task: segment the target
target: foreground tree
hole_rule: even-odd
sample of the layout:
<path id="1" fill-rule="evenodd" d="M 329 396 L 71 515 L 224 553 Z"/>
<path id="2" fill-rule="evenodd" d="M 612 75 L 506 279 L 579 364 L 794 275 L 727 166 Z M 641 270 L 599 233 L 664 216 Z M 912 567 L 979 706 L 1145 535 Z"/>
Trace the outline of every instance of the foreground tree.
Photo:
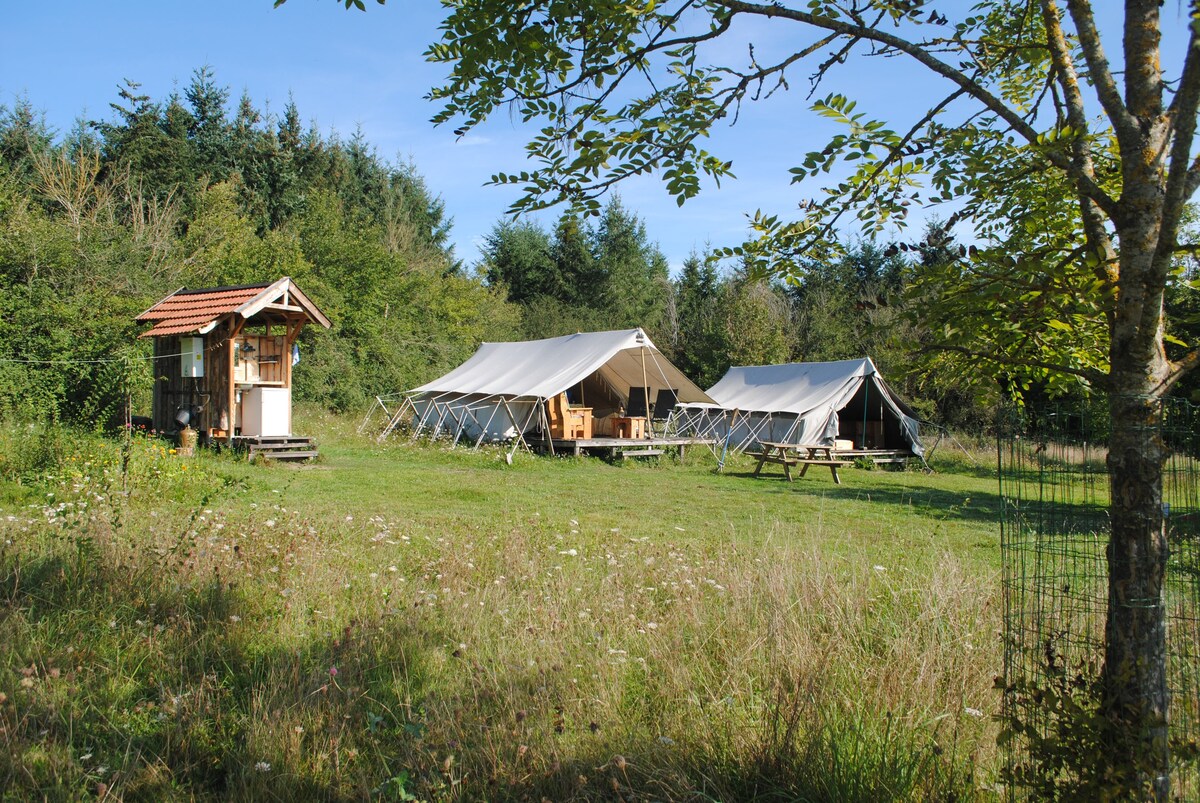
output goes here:
<path id="1" fill-rule="evenodd" d="M 431 94 L 444 105 L 434 121 L 455 123 L 461 135 L 503 105 L 541 126 L 527 147 L 534 169 L 492 180 L 526 188 L 514 212 L 563 201 L 593 211 L 603 191 L 630 176 L 657 170 L 681 203 L 700 189 L 700 177 L 725 178 L 733 166 L 698 146 L 716 122 L 740 111 L 742 104 L 786 86 L 789 76 L 808 58 L 814 88 L 850 59 L 901 56 L 925 67 L 930 76 L 924 114 L 899 131 L 864 116 L 844 97 L 831 94 L 813 107 L 846 129 L 790 170 L 795 181 L 837 168 L 845 173 L 796 222 L 755 214 L 756 241 L 732 251 L 765 271 L 792 272 L 806 253 L 853 215 L 869 230 L 903 220 L 910 207 L 954 199 L 965 205 L 954 219 L 974 221 L 976 235 L 989 243 L 1018 242 L 1045 211 L 1012 188 L 1040 183 L 1071 204 L 1051 238 L 1023 237 L 1033 249 L 1004 266 L 1024 279 L 1033 316 L 995 326 L 992 347 L 946 343 L 1010 371 L 1019 366 L 1082 379 L 1109 394 L 1112 521 L 1104 690 L 1113 781 L 1132 794 L 1165 797 L 1169 788 L 1163 584 L 1167 552 L 1161 494 L 1165 446 L 1153 434 L 1160 400 L 1200 359 L 1195 343 L 1173 361 L 1164 348 L 1164 299 L 1186 204 L 1200 184 L 1194 141 L 1200 92 L 1200 14 L 1197 1 L 1177 4 L 1175 28 L 1186 31 L 1182 63 L 1170 76 L 1161 67 L 1162 4 L 1157 0 L 1126 0 L 1121 30 L 1103 31 L 1122 47 L 1119 70 L 1109 65 L 1097 11 L 1088 0 L 993 0 L 976 4 L 964 17 L 965 4 L 908 0 L 863 0 L 757 3 L 740 0 L 678 0 L 641 4 L 464 0 L 453 6 L 430 58 L 451 65 L 450 79 Z M 1067 312 L 1104 320 L 1102 351 L 1059 338 L 1040 353 L 1025 348 L 1037 325 L 1069 333 L 1075 322 L 1041 313 L 1070 295 L 1085 299 Z M 729 44 L 761 33 L 764 22 L 791 29 L 769 37 L 740 64 L 706 64 L 707 52 L 729 54 Z M 771 52 L 769 43 L 782 41 L 791 49 Z"/>

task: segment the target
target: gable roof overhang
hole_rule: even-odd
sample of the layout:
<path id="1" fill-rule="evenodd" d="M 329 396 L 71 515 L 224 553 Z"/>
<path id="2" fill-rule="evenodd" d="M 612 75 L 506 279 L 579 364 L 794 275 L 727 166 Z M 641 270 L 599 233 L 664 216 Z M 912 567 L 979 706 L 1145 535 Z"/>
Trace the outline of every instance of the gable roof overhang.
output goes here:
<path id="1" fill-rule="evenodd" d="M 190 290 L 182 288 L 170 294 L 137 316 L 136 321 L 153 323 L 151 328 L 139 336 L 143 338 L 209 332 L 225 317 L 235 314 L 245 320 L 259 316 L 284 320 L 304 319 L 330 329 L 331 322 L 295 284 L 289 277 L 283 277 L 274 283 Z"/>

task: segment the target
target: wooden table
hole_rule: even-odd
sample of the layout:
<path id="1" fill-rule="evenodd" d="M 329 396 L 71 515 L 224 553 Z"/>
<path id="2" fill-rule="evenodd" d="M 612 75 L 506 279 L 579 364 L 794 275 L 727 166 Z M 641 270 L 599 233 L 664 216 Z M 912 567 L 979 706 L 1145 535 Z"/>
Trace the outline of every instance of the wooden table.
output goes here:
<path id="1" fill-rule="evenodd" d="M 838 459 L 833 456 L 833 447 L 820 445 L 804 445 L 776 442 L 760 442 L 761 451 L 753 476 L 759 476 L 764 465 L 768 463 L 783 465 L 787 481 L 792 481 L 791 467 L 797 465 L 801 466 L 799 476 L 803 477 L 811 465 L 824 465 L 830 468 L 834 482 L 842 484 L 836 469 L 849 465 L 851 461 Z M 800 456 L 800 450 L 805 450 L 805 457 Z"/>
<path id="2" fill-rule="evenodd" d="M 613 437 L 618 438 L 642 438 L 646 437 L 647 417 L 612 417 Z"/>

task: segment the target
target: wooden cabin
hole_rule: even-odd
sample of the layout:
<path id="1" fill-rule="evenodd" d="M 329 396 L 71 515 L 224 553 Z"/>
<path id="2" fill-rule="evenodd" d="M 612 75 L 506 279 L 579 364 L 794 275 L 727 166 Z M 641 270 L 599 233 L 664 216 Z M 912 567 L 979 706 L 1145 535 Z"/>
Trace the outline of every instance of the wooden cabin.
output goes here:
<path id="1" fill-rule="evenodd" d="M 332 324 L 288 276 L 269 284 L 174 291 L 138 316 L 137 321 L 153 325 L 139 337 L 154 339 L 156 384 L 153 396 L 153 427 L 163 433 L 190 427 L 198 431 L 201 442 L 247 446 L 252 456 L 266 444 L 290 444 L 292 452 L 304 452 L 305 439 L 293 438 L 291 414 L 292 367 L 298 334 L 310 321 L 328 329 Z"/>

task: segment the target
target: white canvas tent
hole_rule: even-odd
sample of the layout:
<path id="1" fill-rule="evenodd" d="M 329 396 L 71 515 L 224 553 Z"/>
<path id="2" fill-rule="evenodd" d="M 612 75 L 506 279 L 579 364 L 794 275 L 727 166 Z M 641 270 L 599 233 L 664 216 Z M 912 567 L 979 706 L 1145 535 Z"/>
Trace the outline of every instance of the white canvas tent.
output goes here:
<path id="1" fill-rule="evenodd" d="M 764 441 L 833 446 L 838 439 L 852 440 L 856 450 L 884 449 L 908 452 L 920 458 L 923 454 L 915 413 L 892 391 L 869 358 L 854 360 L 732 367 L 719 382 L 707 391 L 716 404 L 680 404 L 676 414 L 676 425 L 681 434 L 715 438 L 732 449 L 743 450 Z"/>
<path id="2" fill-rule="evenodd" d="M 447 374 L 408 392 L 403 406 L 392 417 L 384 435 L 409 416 L 414 434 L 451 435 L 456 444 L 462 439 L 475 443 L 514 440 L 521 442 L 532 431 L 548 432 L 545 401 L 564 392 L 576 402 L 592 407 L 597 419 L 628 405 L 631 389 L 647 388 L 646 398 L 653 402 L 661 391 L 673 391 L 678 400 L 689 403 L 712 403 L 712 398 L 690 381 L 661 354 L 641 329 L 576 334 L 544 340 L 483 344 L 471 358 Z"/>

